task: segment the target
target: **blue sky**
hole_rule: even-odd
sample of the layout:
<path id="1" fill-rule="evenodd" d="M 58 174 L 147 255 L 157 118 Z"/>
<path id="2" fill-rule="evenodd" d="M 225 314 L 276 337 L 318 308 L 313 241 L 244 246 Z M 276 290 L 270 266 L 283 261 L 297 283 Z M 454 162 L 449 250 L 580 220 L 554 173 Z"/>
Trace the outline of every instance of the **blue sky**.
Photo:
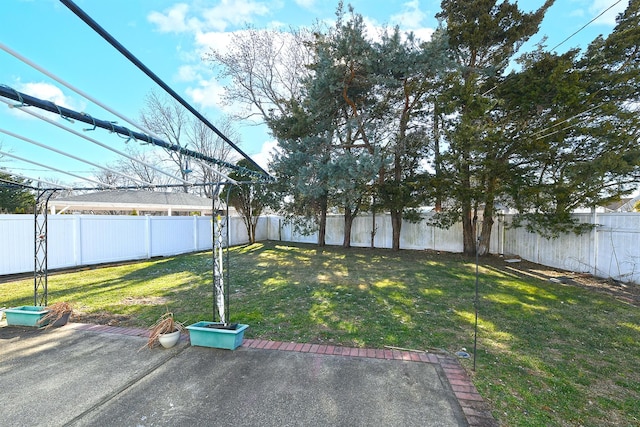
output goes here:
<path id="1" fill-rule="evenodd" d="M 219 99 L 225 83 L 218 80 L 215 71 L 200 58 L 212 45 L 223 49 L 230 33 L 244 28 L 247 23 L 260 29 L 287 26 L 307 26 L 319 19 L 330 22 L 334 19 L 337 0 L 99 0 L 74 0 L 80 7 L 160 77 L 214 123 L 226 112 Z M 57 0 L 4 0 L 0 42 L 127 117 L 137 120 L 146 95 L 152 90 L 162 91 L 154 83 Z M 0 83 L 37 97 L 46 99 L 104 120 L 117 120 L 124 126 L 132 127 L 10 55 L 0 49 Z M 101 164 L 115 160 L 118 155 L 0 103 L 0 128 Z M 428 0 L 355 0 L 350 2 L 371 27 L 392 24 L 426 38 L 437 24 L 434 16 L 439 10 L 440 1 Z M 557 0 L 548 12 L 539 34 L 526 46 L 531 46 L 546 35 L 548 47 L 554 47 L 618 0 Z M 0 150 L 85 176 L 92 167 L 0 132 Z M 265 127 L 236 122 L 239 138 L 234 140 L 245 152 L 263 163 L 274 144 Z M 559 47 L 556 51 L 564 51 L 572 47 L 584 47 L 599 34 L 607 35 L 613 28 L 615 15 L 626 8 L 629 0 L 621 0 L 607 13 Z M 6 157 L 0 160 L 0 166 L 31 177 L 57 177 L 68 183 L 78 183 L 74 177 L 62 177 L 41 167 Z M 100 129 L 86 134 L 119 150 L 125 150 L 125 140 Z M 542 6 L 543 0 L 522 0 L 517 3 L 526 11 Z M 66 123 L 55 116 L 55 121 L 81 131 L 86 125 Z"/>

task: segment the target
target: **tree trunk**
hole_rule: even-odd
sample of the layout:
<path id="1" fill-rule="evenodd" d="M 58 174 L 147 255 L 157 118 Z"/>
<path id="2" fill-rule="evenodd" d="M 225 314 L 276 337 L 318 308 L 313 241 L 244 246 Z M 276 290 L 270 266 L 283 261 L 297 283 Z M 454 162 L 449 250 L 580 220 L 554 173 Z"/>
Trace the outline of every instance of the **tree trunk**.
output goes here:
<path id="1" fill-rule="evenodd" d="M 375 249 L 375 236 L 377 231 L 376 222 L 376 213 L 375 209 L 376 208 L 372 209 L 372 222 L 371 241 L 371 249 Z"/>
<path id="2" fill-rule="evenodd" d="M 344 231 L 343 244 L 343 248 L 351 248 L 350 240 L 351 242 L 351 236 L 352 226 L 354 218 L 353 212 L 348 208 L 346 207 L 344 217 Z"/>
<path id="3" fill-rule="evenodd" d="M 470 201 L 463 201 L 462 214 L 463 236 L 463 253 L 470 256 L 475 255 L 476 251 L 476 224 L 472 216 L 472 212 L 471 205 Z"/>
<path id="4" fill-rule="evenodd" d="M 463 227 L 463 254 L 472 256 L 476 254 L 476 219 L 472 215 L 472 207 L 471 186 L 470 170 L 469 163 L 466 157 L 461 166 L 461 173 L 462 177 L 461 184 L 463 187 L 463 193 L 461 197 L 462 218 L 461 219 Z"/>
<path id="5" fill-rule="evenodd" d="M 318 246 L 323 248 L 326 244 L 326 233 L 327 211 L 328 207 L 327 206 L 327 199 L 325 195 L 320 201 L 320 214 L 318 236 Z"/>
<path id="6" fill-rule="evenodd" d="M 392 234 L 392 247 L 394 251 L 400 251 L 400 237 L 402 222 L 402 210 L 391 210 Z"/>
<path id="7" fill-rule="evenodd" d="M 494 197 L 495 179 L 489 179 L 487 186 L 487 190 L 485 200 L 485 204 L 480 239 L 478 243 L 478 255 L 483 256 L 489 254 L 490 248 L 490 243 L 492 227 L 494 223 L 493 214 L 495 203 Z"/>
<path id="8" fill-rule="evenodd" d="M 490 246 L 490 240 L 491 236 L 492 226 L 494 222 L 492 213 L 489 213 L 485 210 L 483 217 L 483 221 L 482 226 L 480 239 L 478 245 L 478 255 L 483 256 L 489 254 Z"/>
<path id="9" fill-rule="evenodd" d="M 256 243 L 256 233 L 257 225 L 259 217 L 255 217 L 251 222 L 251 229 L 250 242 L 251 244 Z"/>
<path id="10" fill-rule="evenodd" d="M 437 102 L 434 102 L 433 130 L 434 146 L 434 155 L 435 177 L 435 192 L 436 196 L 435 205 L 435 212 L 442 212 L 442 189 L 440 183 L 442 174 L 441 171 L 440 139 L 439 132 L 439 118 L 437 110 Z"/>

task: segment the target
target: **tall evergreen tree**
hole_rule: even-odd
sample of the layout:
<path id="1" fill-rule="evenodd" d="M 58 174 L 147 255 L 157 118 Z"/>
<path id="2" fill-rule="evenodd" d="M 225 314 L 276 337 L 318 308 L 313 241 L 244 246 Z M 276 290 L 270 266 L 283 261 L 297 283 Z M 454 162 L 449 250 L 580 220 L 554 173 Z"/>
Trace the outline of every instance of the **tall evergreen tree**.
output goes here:
<path id="1" fill-rule="evenodd" d="M 329 199 L 329 182 L 331 150 L 333 132 L 330 125 L 332 118 L 320 115 L 313 105 L 313 99 L 304 98 L 303 104 L 293 99 L 287 106 L 288 113 L 273 117 L 268 120 L 269 127 L 278 140 L 279 147 L 270 165 L 277 179 L 273 188 L 280 196 L 279 210 L 284 213 L 287 220 L 291 221 L 299 232 L 308 233 L 318 228 L 318 246 L 325 246 L 326 224 Z"/>
<path id="2" fill-rule="evenodd" d="M 580 231 L 586 228 L 569 215 L 577 207 L 593 207 L 610 203 L 635 190 L 640 182 L 640 121 L 637 110 L 640 99 L 640 0 L 632 0 L 624 13 L 619 16 L 614 30 L 606 39 L 599 37 L 591 43 L 582 57 L 578 58 L 576 51 L 560 56 L 538 52 L 527 56 L 523 61 L 524 70 L 518 80 L 522 83 L 537 79 L 539 117 L 544 119 L 533 138 L 537 141 L 539 155 L 530 159 L 528 174 L 523 174 L 524 179 L 515 201 L 523 219 L 529 227 L 553 236 L 568 230 Z"/>
<path id="3" fill-rule="evenodd" d="M 371 141 L 375 130 L 374 122 L 379 118 L 376 114 L 376 85 L 375 64 L 378 59 L 372 42 L 367 36 L 363 18 L 349 7 L 349 15 L 345 15 L 341 2 L 337 11 L 337 19 L 335 27 L 325 35 L 318 36 L 315 45 L 317 59 L 311 68 L 314 72 L 313 79 L 308 80 L 309 90 L 308 95 L 316 106 L 316 110 L 324 116 L 333 118 L 328 123 L 333 132 L 333 137 L 329 165 L 331 169 L 328 175 L 330 204 L 344 213 L 343 247 L 350 247 L 352 225 L 362 206 L 368 206 L 371 190 L 371 186 L 381 165 L 380 148 Z"/>
<path id="4" fill-rule="evenodd" d="M 319 230 L 318 244 L 322 246 L 325 242 L 326 216 L 328 209 L 333 208 L 344 213 L 343 247 L 349 247 L 353 220 L 367 200 L 370 193 L 370 188 L 380 166 L 379 150 L 369 141 L 370 134 L 362 130 L 370 128 L 374 117 L 369 112 L 373 110 L 376 101 L 373 92 L 375 79 L 372 74 L 373 46 L 366 36 L 362 17 L 351 12 L 349 19 L 345 20 L 345 14 L 340 3 L 335 27 L 325 34 L 317 33 L 313 46 L 315 56 L 313 63 L 309 65 L 310 77 L 304 80 L 304 88 L 301 99 L 291 100 L 289 113 L 283 116 L 275 116 L 267 123 L 278 138 L 281 149 L 271 166 L 290 191 L 287 213 L 298 212 L 309 218 L 311 213 L 316 217 Z"/>
<path id="5" fill-rule="evenodd" d="M 383 111 L 379 134 L 387 134 L 386 144 L 381 148 L 387 161 L 380 171 L 377 190 L 381 206 L 390 213 L 392 228 L 392 247 L 397 251 L 400 247 L 400 235 L 403 220 L 415 218 L 416 209 L 425 204 L 433 193 L 434 180 L 428 178 L 425 162 L 435 151 L 433 111 L 435 110 L 435 95 L 439 77 L 445 70 L 449 63 L 447 56 L 447 39 L 441 28 L 437 30 L 430 41 L 418 43 L 411 34 L 403 36 L 396 27 L 393 31 L 384 33 L 377 49 L 377 66 L 378 86 L 375 91 L 382 94 L 384 101 L 379 109 Z"/>
<path id="6" fill-rule="evenodd" d="M 483 218 L 479 249 L 480 254 L 486 254 L 489 249 L 496 200 L 505 191 L 503 187 L 504 180 L 509 178 L 508 158 L 505 154 L 515 142 L 506 138 L 499 127 L 493 121 L 492 110 L 500 103 L 491 90 L 498 84 L 504 71 L 521 45 L 536 33 L 547 9 L 553 4 L 553 0 L 547 0 L 542 7 L 532 13 L 523 13 L 517 5 L 505 0 L 499 3 L 495 0 L 442 0 L 442 10 L 437 16 L 445 23 L 451 54 L 457 68 L 449 72 L 439 99 L 443 103 L 442 113 L 446 121 L 442 124 L 448 146 L 442 157 L 443 178 L 447 199 L 453 203 L 438 217 L 442 225 L 448 225 L 461 220 L 463 228 L 463 250 L 465 254 L 474 254 L 476 250 L 476 223 L 479 208 L 483 210 Z"/>

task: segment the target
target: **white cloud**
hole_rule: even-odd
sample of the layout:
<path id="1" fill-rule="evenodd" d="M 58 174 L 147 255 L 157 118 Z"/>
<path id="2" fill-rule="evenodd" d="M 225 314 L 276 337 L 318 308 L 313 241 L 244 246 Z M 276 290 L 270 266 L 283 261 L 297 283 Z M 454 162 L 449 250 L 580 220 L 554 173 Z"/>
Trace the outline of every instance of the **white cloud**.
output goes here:
<path id="1" fill-rule="evenodd" d="M 419 0 L 411 0 L 411 1 L 404 3 L 401 12 L 390 17 L 390 23 L 393 25 L 398 25 L 402 31 L 411 31 L 419 39 L 423 41 L 429 41 L 435 29 L 425 26 L 425 21 L 429 18 L 429 14 L 425 11 L 421 10 Z"/>
<path id="2" fill-rule="evenodd" d="M 151 23 L 156 25 L 158 31 L 163 32 L 179 33 L 190 32 L 194 33 L 214 31 L 224 31 L 230 26 L 241 26 L 254 21 L 255 16 L 264 16 L 270 14 L 270 8 L 266 3 L 252 0 L 223 0 L 214 7 L 197 7 L 197 2 L 193 8 L 185 3 L 177 3 L 162 12 L 154 11 L 149 14 L 147 18 Z"/>
<path id="3" fill-rule="evenodd" d="M 427 17 L 426 13 L 420 10 L 420 5 L 418 0 L 413 0 L 403 4 L 404 5 L 401 12 L 390 17 L 391 24 L 399 26 L 404 29 L 416 29 L 421 27 L 423 22 Z"/>
<path id="4" fill-rule="evenodd" d="M 53 84 L 42 82 L 29 82 L 27 83 L 17 83 L 15 86 L 17 91 L 21 92 L 36 98 L 52 102 L 57 105 L 63 107 L 76 111 L 81 111 L 86 107 L 86 103 L 64 95 L 61 89 Z M 22 119 L 33 119 L 33 116 L 20 111 L 20 108 L 9 109 L 9 114 Z M 39 109 L 29 110 L 54 120 L 60 119 L 60 114 L 52 113 Z M 20 104 L 16 102 L 15 104 Z"/>
<path id="5" fill-rule="evenodd" d="M 584 9 L 575 9 L 571 11 L 568 16 L 571 17 L 582 17 L 586 14 L 585 13 Z"/>
<path id="6" fill-rule="evenodd" d="M 220 109 L 223 103 L 222 96 L 224 92 L 224 88 L 217 83 L 214 78 L 210 80 L 200 80 L 197 88 L 190 87 L 186 89 L 187 96 L 190 96 L 193 101 L 203 107 L 208 107 Z"/>
<path id="7" fill-rule="evenodd" d="M 381 35 L 384 29 L 376 20 L 369 17 L 364 16 L 363 21 L 365 29 L 365 34 L 371 38 L 376 41 L 381 41 Z M 336 24 L 332 23 L 332 26 Z"/>
<path id="8" fill-rule="evenodd" d="M 253 22 L 253 16 L 264 16 L 269 14 L 270 9 L 265 3 L 248 0 L 222 0 L 217 6 L 203 10 L 202 14 L 207 29 L 211 30 L 224 31 L 229 24 L 237 26 L 241 26 L 247 23 Z"/>
<path id="9" fill-rule="evenodd" d="M 431 38 L 434 32 L 434 29 L 424 27 L 426 28 L 421 28 L 413 30 L 412 30 L 416 38 L 422 41 L 427 41 L 431 40 Z"/>
<path id="10" fill-rule="evenodd" d="M 289 27 L 289 24 L 285 23 L 281 21 L 274 20 L 269 22 L 268 22 L 265 27 L 269 29 L 273 29 L 276 30 L 281 29 L 285 29 Z"/>
<path id="11" fill-rule="evenodd" d="M 629 4 L 629 0 L 625 0 L 618 3 L 597 19 L 594 23 L 603 25 L 607 25 L 614 26 L 616 23 L 616 19 L 617 15 L 625 11 Z M 589 6 L 589 11 L 593 17 L 597 16 L 612 5 L 612 0 L 594 0 L 590 7 Z"/>
<path id="12" fill-rule="evenodd" d="M 200 49 L 208 51 L 210 48 L 214 48 L 218 51 L 225 51 L 230 43 L 233 33 L 229 32 L 216 32 L 212 31 L 210 32 L 200 32 L 195 35 L 195 44 L 200 47 Z"/>
<path id="13" fill-rule="evenodd" d="M 199 22 L 195 19 L 187 19 L 187 14 L 189 11 L 189 5 L 182 3 L 178 3 L 163 12 L 152 11 L 148 16 L 148 20 L 157 26 L 158 31 L 168 33 L 179 33 L 191 31 L 195 31 L 199 26 Z"/>
<path id="14" fill-rule="evenodd" d="M 295 0 L 295 3 L 299 6 L 305 9 L 312 10 L 314 9 L 316 1 L 314 0 Z"/>
<path id="15" fill-rule="evenodd" d="M 199 69 L 198 65 L 184 65 L 179 67 L 178 72 L 175 78 L 176 81 L 189 82 L 195 81 L 201 78 L 199 73 Z"/>
<path id="16" fill-rule="evenodd" d="M 274 153 L 278 148 L 278 144 L 276 140 L 269 140 L 264 142 L 259 153 L 250 156 L 258 165 L 267 170 L 268 164 L 272 159 Z"/>
<path id="17" fill-rule="evenodd" d="M 34 97 L 52 102 L 60 106 L 68 108 L 73 108 L 73 103 L 71 99 L 65 96 L 60 88 L 51 84 L 43 82 L 32 82 L 30 83 L 23 83 L 19 85 L 18 90 Z"/>

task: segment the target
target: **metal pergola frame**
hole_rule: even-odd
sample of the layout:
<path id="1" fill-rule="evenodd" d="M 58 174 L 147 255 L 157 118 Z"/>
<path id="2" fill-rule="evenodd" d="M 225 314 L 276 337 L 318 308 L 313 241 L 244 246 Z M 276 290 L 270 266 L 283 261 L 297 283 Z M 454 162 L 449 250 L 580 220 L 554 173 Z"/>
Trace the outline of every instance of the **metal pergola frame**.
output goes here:
<path id="1" fill-rule="evenodd" d="M 230 280 L 229 255 L 230 242 L 229 219 L 229 200 L 232 187 L 239 184 L 250 184 L 255 182 L 241 182 L 220 181 L 195 184 L 191 186 L 201 186 L 212 185 L 216 188 L 212 202 L 212 269 L 213 313 L 212 318 L 214 322 L 229 323 L 229 288 Z M 48 306 L 48 204 L 51 198 L 56 192 L 69 189 L 68 187 L 62 188 L 40 188 L 5 180 L 0 178 L 0 186 L 27 188 L 37 192 L 34 208 L 34 274 L 33 278 L 34 300 L 34 306 Z M 224 222 L 221 215 L 222 209 L 220 201 L 220 193 L 226 187 Z M 76 187 L 70 189 L 80 191 L 93 190 L 102 191 L 98 188 Z M 146 189 L 144 187 L 121 186 L 116 190 L 133 189 Z M 170 184 L 153 187 L 182 187 L 184 184 Z"/>
<path id="2" fill-rule="evenodd" d="M 200 183 L 128 186 L 108 186 L 112 190 L 162 188 L 192 186 L 215 186 L 215 192 L 212 197 L 212 230 L 214 317 L 216 321 L 216 305 L 219 320 L 226 324 L 229 319 L 229 203 L 230 191 L 233 185 L 274 182 L 275 179 L 237 146 L 185 100 L 155 74 L 81 9 L 70 0 L 59 1 L 168 93 L 252 165 L 256 169 L 250 169 L 221 160 L 187 148 L 177 144 L 170 144 L 158 138 L 120 126 L 114 122 L 97 119 L 85 113 L 80 113 L 44 100 L 36 98 L 7 86 L 0 85 L 0 96 L 17 102 L 13 107 L 22 108 L 33 107 L 59 115 L 64 118 L 76 120 L 93 126 L 93 129 L 102 128 L 126 138 L 161 147 L 167 150 L 174 151 L 201 162 L 216 173 L 224 181 Z M 66 190 L 101 191 L 102 187 L 82 187 L 60 186 L 20 175 L 14 174 L 30 181 L 37 181 L 50 187 L 36 187 L 16 182 L 0 179 L 0 185 L 18 186 L 36 191 L 36 200 L 34 208 L 34 306 L 48 305 L 48 206 L 50 198 L 58 191 Z M 238 182 L 211 166 L 227 168 L 249 177 L 252 181 Z M 223 187 L 227 187 L 225 221 L 224 225 L 216 205 L 220 205 L 220 194 Z M 45 72 L 45 73 L 67 87 L 66 83 Z M 13 55 L 24 61 L 21 56 L 9 51 Z M 88 95 L 69 87 L 83 96 Z M 89 98 L 93 102 L 98 102 Z"/>

